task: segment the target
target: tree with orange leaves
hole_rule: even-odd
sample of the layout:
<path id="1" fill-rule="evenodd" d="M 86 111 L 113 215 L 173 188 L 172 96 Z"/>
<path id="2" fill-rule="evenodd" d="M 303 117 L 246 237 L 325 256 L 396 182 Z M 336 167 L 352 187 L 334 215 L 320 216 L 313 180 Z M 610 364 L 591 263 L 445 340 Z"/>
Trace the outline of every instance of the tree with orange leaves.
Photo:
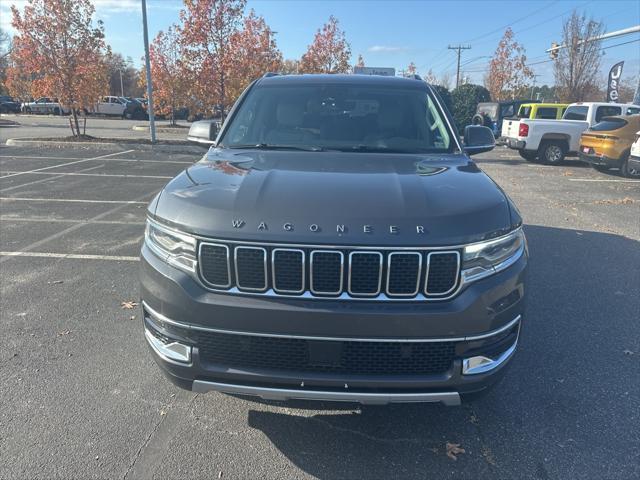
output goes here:
<path id="1" fill-rule="evenodd" d="M 100 20 L 95 27 L 91 19 L 95 10 L 90 0 L 28 0 L 21 15 L 16 7 L 12 6 L 12 25 L 16 32 L 13 39 L 12 60 L 22 73 L 33 77 L 32 94 L 58 98 L 62 106 L 70 109 L 73 115 L 72 132 L 75 137 L 80 135 L 77 113 L 78 109 L 88 107 L 94 103 L 99 95 L 104 94 L 107 84 L 105 63 L 103 57 L 107 49 L 104 40 L 104 28 Z"/>
<path id="2" fill-rule="evenodd" d="M 351 50 L 344 31 L 340 29 L 338 20 L 332 15 L 327 23 L 320 29 L 316 32 L 313 43 L 308 46 L 308 50 L 302 57 L 300 64 L 300 73 L 348 73 L 351 69 L 350 63 Z"/>
<path id="3" fill-rule="evenodd" d="M 485 78 L 485 84 L 491 95 L 492 100 L 498 101 L 515 98 L 522 95 L 528 84 L 528 81 L 533 78 L 533 72 L 526 64 L 526 55 L 524 47 L 514 40 L 514 34 L 509 26 L 500 41 L 492 59 L 490 63 L 488 72 Z"/>
<path id="4" fill-rule="evenodd" d="M 175 124 L 175 113 L 177 109 L 190 104 L 190 100 L 188 94 L 191 80 L 191 76 L 182 59 L 179 32 L 175 24 L 165 32 L 160 31 L 151 44 L 149 50 L 154 97 L 154 108 L 159 114 L 170 116 L 172 124 Z M 142 76 L 145 86 L 147 77 Z"/>
<path id="5" fill-rule="evenodd" d="M 192 96 L 201 100 L 199 110 L 203 113 L 214 115 L 221 113 L 223 117 L 233 99 L 229 94 L 230 72 L 234 66 L 234 51 L 232 39 L 241 28 L 246 0 L 183 0 L 185 8 L 180 11 L 180 41 L 183 49 L 184 59 L 190 70 L 196 73 L 192 87 Z"/>
<path id="6" fill-rule="evenodd" d="M 240 94 L 250 83 L 268 72 L 279 72 L 283 65 L 283 57 L 276 44 L 274 33 L 266 23 L 263 17 L 257 16 L 252 9 L 248 16 L 244 17 L 242 29 L 237 31 L 232 37 L 231 43 L 233 47 L 233 62 L 229 73 L 231 78 L 229 93 L 232 98 L 237 98 Z"/>

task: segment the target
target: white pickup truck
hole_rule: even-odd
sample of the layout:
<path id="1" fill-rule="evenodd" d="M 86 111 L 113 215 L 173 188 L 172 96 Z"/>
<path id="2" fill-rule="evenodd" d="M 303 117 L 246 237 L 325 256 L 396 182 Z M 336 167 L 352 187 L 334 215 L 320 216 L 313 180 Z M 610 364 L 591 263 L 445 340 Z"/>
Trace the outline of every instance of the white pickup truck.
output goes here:
<path id="1" fill-rule="evenodd" d="M 509 148 L 518 150 L 521 156 L 528 161 L 539 160 L 549 164 L 561 163 L 566 155 L 578 153 L 581 134 L 588 128 L 601 121 L 602 118 L 610 116 L 640 114 L 640 106 L 636 105 L 611 103 L 584 102 L 569 104 L 561 120 L 525 119 L 507 119 L 503 120 L 502 134 Z"/>

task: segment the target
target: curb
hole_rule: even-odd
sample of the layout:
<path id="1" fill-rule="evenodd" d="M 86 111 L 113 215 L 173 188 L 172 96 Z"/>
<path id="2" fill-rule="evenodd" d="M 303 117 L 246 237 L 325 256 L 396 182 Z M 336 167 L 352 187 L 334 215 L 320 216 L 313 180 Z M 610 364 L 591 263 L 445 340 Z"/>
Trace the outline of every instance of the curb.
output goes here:
<path id="1" fill-rule="evenodd" d="M 174 153 L 185 153 L 202 154 L 206 152 L 206 147 L 202 147 L 194 145 L 182 145 L 158 144 L 154 145 L 141 143 L 117 142 L 110 142 L 106 143 L 98 142 L 67 142 L 45 141 L 22 139 L 9 139 L 5 142 L 7 146 L 23 146 L 53 148 L 90 148 L 98 150 L 129 149 Z"/>
<path id="2" fill-rule="evenodd" d="M 156 127 L 156 132 L 163 133 L 184 133 L 188 132 L 189 128 L 182 128 L 160 127 Z M 150 127 L 141 125 L 134 125 L 131 130 L 138 131 L 149 132 Z"/>

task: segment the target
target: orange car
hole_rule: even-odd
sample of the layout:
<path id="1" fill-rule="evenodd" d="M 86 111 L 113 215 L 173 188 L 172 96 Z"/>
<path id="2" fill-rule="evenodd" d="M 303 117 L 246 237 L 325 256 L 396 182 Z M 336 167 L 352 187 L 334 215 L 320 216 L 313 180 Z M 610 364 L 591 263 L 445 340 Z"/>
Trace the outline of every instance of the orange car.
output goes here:
<path id="1" fill-rule="evenodd" d="M 619 168 L 624 177 L 636 177 L 635 170 L 630 169 L 628 161 L 630 153 L 630 149 L 635 137 L 636 132 L 640 129 L 640 115 L 606 117 L 585 132 L 581 135 L 579 155 L 580 159 L 590 164 L 599 171 L 605 171 L 611 168 Z"/>

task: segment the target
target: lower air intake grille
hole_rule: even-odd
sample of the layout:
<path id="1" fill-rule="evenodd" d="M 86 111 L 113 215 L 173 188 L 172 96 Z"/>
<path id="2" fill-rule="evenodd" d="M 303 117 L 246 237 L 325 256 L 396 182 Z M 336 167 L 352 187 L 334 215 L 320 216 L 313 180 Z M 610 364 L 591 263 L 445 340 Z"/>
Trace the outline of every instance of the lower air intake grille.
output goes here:
<path id="1" fill-rule="evenodd" d="M 200 359 L 205 362 L 237 368 L 242 367 L 296 372 L 329 373 L 367 375 L 423 375 L 444 373 L 450 368 L 455 356 L 455 342 L 383 342 L 351 341 L 313 341 L 309 340 L 223 334 L 208 332 L 199 332 L 197 337 Z"/>

